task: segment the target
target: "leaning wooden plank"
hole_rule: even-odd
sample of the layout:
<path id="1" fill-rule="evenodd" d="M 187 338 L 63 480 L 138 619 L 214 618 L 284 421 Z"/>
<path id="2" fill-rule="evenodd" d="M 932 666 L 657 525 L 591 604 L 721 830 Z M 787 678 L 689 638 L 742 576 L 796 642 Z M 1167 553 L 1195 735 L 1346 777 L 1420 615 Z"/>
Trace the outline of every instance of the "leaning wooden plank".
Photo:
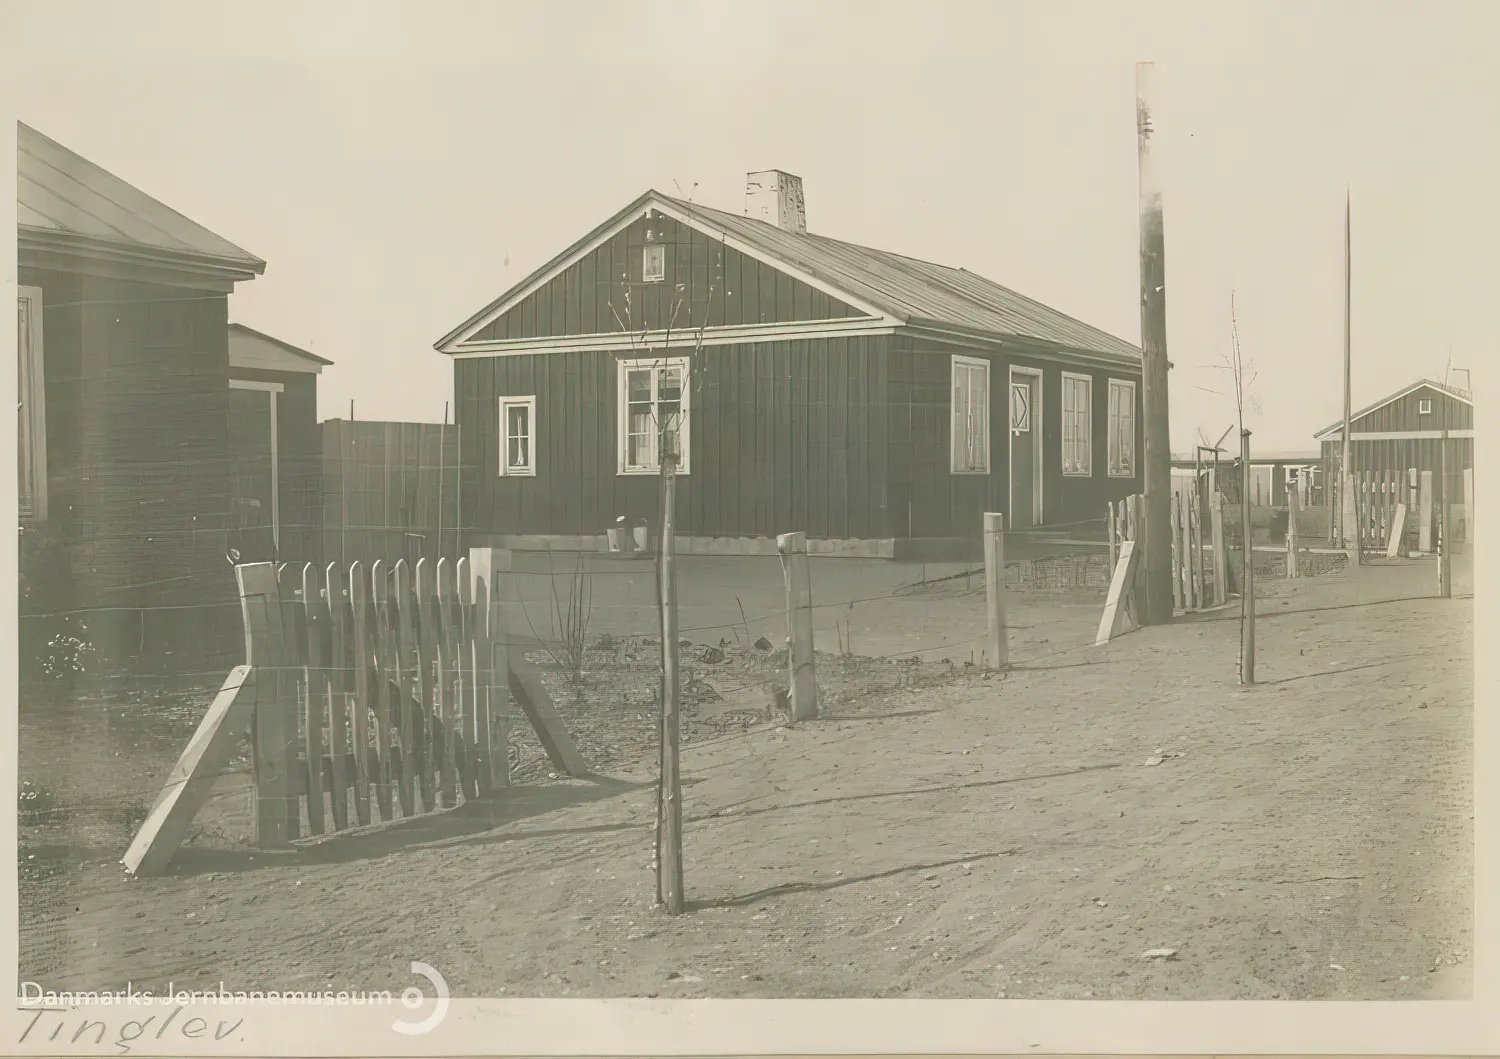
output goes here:
<path id="1" fill-rule="evenodd" d="M 1386 557 L 1395 558 L 1399 557 L 1402 540 L 1405 531 L 1406 503 L 1398 502 L 1396 506 L 1386 546 Z"/>
<path id="2" fill-rule="evenodd" d="M 171 773 L 157 799 L 121 861 L 130 874 L 144 878 L 163 874 L 186 836 L 188 827 L 211 793 L 215 779 L 229 761 L 238 738 L 250 730 L 254 714 L 254 669 L 246 664 L 232 669 Z"/>
<path id="3" fill-rule="evenodd" d="M 260 678 L 255 683 L 255 710 L 252 745 L 255 792 L 255 844 L 262 847 L 285 846 L 293 836 L 286 825 L 297 805 L 290 793 L 289 762 L 295 757 L 291 744 L 295 734 L 286 732 L 286 712 L 283 708 L 281 667 L 284 663 L 283 626 L 275 567 L 270 563 L 237 565 L 236 571 L 247 642 L 247 663 L 260 670 Z"/>
<path id="4" fill-rule="evenodd" d="M 1136 573 L 1137 557 L 1134 541 L 1128 540 L 1122 543 L 1115 575 L 1111 582 L 1108 596 L 1096 637 L 1096 645 L 1104 644 L 1136 627 L 1134 616 L 1130 612 L 1130 595 Z"/>
<path id="5" fill-rule="evenodd" d="M 570 777 L 583 778 L 591 774 L 560 717 L 553 701 L 544 686 L 538 668 L 526 658 L 522 650 L 518 648 L 509 652 L 509 688 L 531 724 L 553 765 Z"/>

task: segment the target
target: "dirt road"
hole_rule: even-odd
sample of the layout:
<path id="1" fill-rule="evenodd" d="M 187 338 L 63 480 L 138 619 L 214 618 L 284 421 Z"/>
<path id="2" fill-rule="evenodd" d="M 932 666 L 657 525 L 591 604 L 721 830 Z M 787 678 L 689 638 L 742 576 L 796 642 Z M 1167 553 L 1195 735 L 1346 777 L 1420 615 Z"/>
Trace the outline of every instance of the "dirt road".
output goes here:
<path id="1" fill-rule="evenodd" d="M 1431 589 L 1431 563 L 1404 563 L 1262 587 L 1257 687 L 1236 685 L 1237 610 L 1134 633 L 1102 648 L 1080 648 L 1099 610 L 1082 606 L 1050 637 L 1058 644 L 1006 676 L 879 695 L 797 728 L 761 728 L 684 748 L 686 882 L 695 909 L 676 919 L 652 910 L 650 757 L 601 784 L 566 782 L 516 789 L 500 806 L 471 808 L 278 856 L 185 850 L 172 877 L 133 883 L 92 862 L 23 886 L 22 977 L 55 989 L 112 989 L 130 982 L 225 983 L 231 988 L 392 988 L 407 985 L 413 958 L 439 967 L 457 996 L 994 997 L 1165 999 L 1388 999 L 1468 996 L 1472 906 L 1472 600 L 1410 599 Z"/>

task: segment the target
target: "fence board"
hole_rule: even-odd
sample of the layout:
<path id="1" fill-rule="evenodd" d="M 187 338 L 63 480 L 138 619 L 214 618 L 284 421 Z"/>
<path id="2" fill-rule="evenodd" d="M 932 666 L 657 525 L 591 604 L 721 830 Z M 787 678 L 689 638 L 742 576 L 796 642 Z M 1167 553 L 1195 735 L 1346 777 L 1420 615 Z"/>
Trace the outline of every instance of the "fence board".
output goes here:
<path id="1" fill-rule="evenodd" d="M 396 785 L 395 746 L 393 739 L 393 715 L 389 679 L 392 667 L 389 638 L 389 597 L 392 575 L 390 566 L 378 559 L 371 565 L 371 622 L 374 656 L 372 690 L 376 723 L 376 767 L 375 778 L 378 801 L 384 818 L 393 819 L 398 809 L 404 815 L 408 815 L 398 796 L 393 800 L 393 789 Z"/>
<path id="2" fill-rule="evenodd" d="M 450 804 L 440 798 L 441 782 L 434 787 L 434 777 L 446 767 L 443 756 L 444 743 L 435 722 L 440 712 L 441 679 L 436 622 L 436 595 L 432 564 L 424 558 L 417 562 L 416 571 L 417 663 L 421 681 L 421 715 L 422 743 L 425 753 L 420 774 L 424 804 L 429 811 L 441 804 Z"/>
<path id="3" fill-rule="evenodd" d="M 456 806 L 457 770 L 455 738 L 457 705 L 454 694 L 456 685 L 454 619 L 452 608 L 452 583 L 451 564 L 444 558 L 436 563 L 435 640 L 435 657 L 437 661 L 438 710 L 436 718 L 441 749 L 439 776 L 439 803 L 445 807 Z"/>
<path id="4" fill-rule="evenodd" d="M 322 835 L 325 829 L 325 802 L 323 794 L 325 780 L 323 752 L 328 690 L 324 659 L 323 640 L 327 627 L 327 613 L 320 596 L 315 566 L 305 562 L 300 570 L 301 600 L 303 611 L 303 636 L 301 640 L 305 661 L 302 703 L 303 749 L 307 778 L 306 811 L 311 835 Z"/>
<path id="5" fill-rule="evenodd" d="M 474 588 L 467 557 L 462 557 L 455 563 L 457 604 L 459 613 L 463 716 L 463 737 L 466 751 L 464 757 L 468 773 L 465 791 L 465 798 L 481 798 L 482 776 L 481 762 L 487 757 L 478 736 L 478 719 L 481 712 L 480 703 L 481 687 L 479 677 L 480 634 L 474 602 Z"/>
<path id="6" fill-rule="evenodd" d="M 360 823 L 368 823 L 367 816 L 359 814 L 357 785 L 349 767 L 350 740 L 348 701 L 348 637 L 345 616 L 342 571 L 336 561 L 326 568 L 323 597 L 329 613 L 329 653 L 327 657 L 327 668 L 329 679 L 329 731 L 333 812 L 337 829 L 348 828 L 349 790 L 355 788 L 355 810 Z"/>
<path id="7" fill-rule="evenodd" d="M 403 809 L 408 815 L 416 813 L 417 769 L 422 754 L 418 721 L 420 716 L 413 698 L 420 695 L 420 679 L 414 653 L 413 606 L 408 566 L 404 560 L 398 560 L 395 566 L 395 583 L 392 595 L 389 634 L 392 639 L 392 676 L 396 684 L 395 694 L 399 716 L 401 753 L 399 790 Z"/>

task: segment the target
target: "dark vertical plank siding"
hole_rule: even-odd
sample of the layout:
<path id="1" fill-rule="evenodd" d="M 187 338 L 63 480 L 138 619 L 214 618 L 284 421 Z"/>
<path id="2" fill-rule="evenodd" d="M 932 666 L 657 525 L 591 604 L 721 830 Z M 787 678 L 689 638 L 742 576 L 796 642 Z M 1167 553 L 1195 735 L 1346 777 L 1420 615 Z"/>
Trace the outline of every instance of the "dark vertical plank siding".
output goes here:
<path id="1" fill-rule="evenodd" d="M 884 473 L 884 378 L 888 338 L 851 338 L 706 347 L 698 356 L 692 381 L 691 471 L 679 481 L 679 526 L 684 535 L 767 536 L 800 529 L 816 536 L 875 538 L 888 536 Z M 617 473 L 617 368 L 614 354 L 575 352 L 459 360 L 454 378 L 463 396 L 457 403 L 464 433 L 465 528 L 470 539 L 509 534 L 600 534 L 619 516 L 658 521 L 659 479 Z M 537 477 L 500 478 L 498 400 L 501 395 L 537 396 Z M 841 372 L 856 371 L 864 393 L 850 390 L 840 406 L 831 397 L 830 374 L 837 363 Z M 861 457 L 857 464 L 844 459 L 834 484 L 829 455 L 853 443 Z"/>
<path id="2" fill-rule="evenodd" d="M 849 305 L 675 221 L 662 217 L 637 220 L 476 334 L 476 341 L 592 334 L 619 333 L 622 321 L 631 330 L 698 327 L 849 318 L 865 315 Z M 642 283 L 643 249 L 648 228 L 666 247 L 664 281 Z"/>
<path id="3" fill-rule="evenodd" d="M 1352 420 L 1351 433 L 1442 430 L 1444 414 L 1450 430 L 1471 429 L 1473 425 L 1473 410 L 1471 405 L 1429 387 L 1423 387 L 1381 408 L 1375 409 L 1363 416 Z M 1427 415 L 1420 415 L 1420 400 L 1432 400 L 1432 412 Z"/>
<path id="4" fill-rule="evenodd" d="M 1106 503 L 1140 490 L 1140 478 L 1111 478 L 1107 472 L 1107 384 L 1110 377 L 1136 381 L 1137 473 L 1142 454 L 1139 377 L 1128 372 L 1084 368 L 1068 371 L 1091 377 L 1093 472 L 1089 477 L 1063 477 L 1061 448 L 1062 368 L 1042 358 L 988 354 L 981 351 L 933 345 L 898 336 L 891 351 L 889 428 L 892 537 L 973 537 L 979 533 L 984 511 L 1005 511 L 1009 501 L 1009 366 L 1036 367 L 1043 371 L 1037 440 L 1042 446 L 1044 525 L 1059 525 L 1101 519 Z M 951 365 L 954 354 L 990 361 L 990 474 L 984 475 L 953 474 L 951 470 Z M 1082 534 L 1100 527 L 1078 526 Z"/>
<path id="5" fill-rule="evenodd" d="M 54 610 L 107 606 L 118 609 L 85 617 L 91 638 L 103 653 L 171 646 L 177 660 L 222 644 L 212 638 L 222 631 L 232 639 L 235 624 L 233 574 L 224 558 L 229 500 L 227 295 L 22 268 L 19 283 L 42 288 L 48 444 L 49 520 L 45 532 L 63 549 L 50 572 L 66 597 L 45 601 Z M 184 637 L 172 646 L 174 623 Z M 155 607 L 184 608 L 148 614 Z"/>

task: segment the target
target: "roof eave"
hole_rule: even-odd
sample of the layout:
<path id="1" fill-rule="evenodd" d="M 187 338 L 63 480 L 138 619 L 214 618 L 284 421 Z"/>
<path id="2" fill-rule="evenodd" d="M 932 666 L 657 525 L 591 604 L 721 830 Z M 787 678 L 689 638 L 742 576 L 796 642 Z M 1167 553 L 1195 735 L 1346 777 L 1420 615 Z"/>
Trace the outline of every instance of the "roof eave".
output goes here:
<path id="1" fill-rule="evenodd" d="M 904 329 L 910 333 L 949 336 L 959 340 L 970 340 L 1003 347 L 1021 345 L 1034 348 L 1025 351 L 1031 355 L 1046 356 L 1050 350 L 1061 356 L 1095 361 L 1112 366 L 1131 368 L 1137 371 L 1141 370 L 1141 358 L 1139 352 L 1132 353 L 1082 349 L 1030 335 L 987 331 L 962 327 L 940 321 L 916 318 L 907 319 Z"/>
<path id="2" fill-rule="evenodd" d="M 22 252 L 30 250 L 65 254 L 122 264 L 138 264 L 162 267 L 237 281 L 248 281 L 265 272 L 267 262 L 249 255 L 244 258 L 221 257 L 120 242 L 101 240 L 52 229 L 17 225 L 18 247 Z"/>

